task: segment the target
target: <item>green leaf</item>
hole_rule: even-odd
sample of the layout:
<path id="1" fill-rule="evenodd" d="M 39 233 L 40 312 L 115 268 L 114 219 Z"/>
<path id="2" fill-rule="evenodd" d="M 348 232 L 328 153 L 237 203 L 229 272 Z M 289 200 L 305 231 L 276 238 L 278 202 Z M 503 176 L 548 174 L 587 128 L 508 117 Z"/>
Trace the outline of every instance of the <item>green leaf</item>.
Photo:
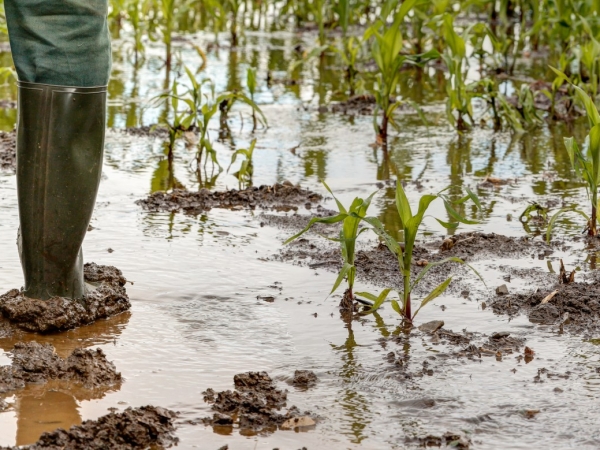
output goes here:
<path id="1" fill-rule="evenodd" d="M 392 307 L 399 315 L 404 316 L 404 313 L 402 308 L 398 302 L 399 301 L 394 300 L 391 302 L 392 306 Z"/>
<path id="2" fill-rule="evenodd" d="M 439 261 L 429 263 L 421 270 L 410 287 L 411 291 L 416 287 L 430 269 L 437 266 L 450 262 L 458 263 L 464 265 L 474 272 L 486 287 L 487 286 L 485 282 L 477 270 L 467 263 L 461 259 L 457 257 L 449 257 L 443 259 Z"/>
<path id="3" fill-rule="evenodd" d="M 339 286 L 347 275 L 349 275 L 350 271 L 355 268 L 354 267 L 353 265 L 346 262 L 342 267 L 342 268 L 338 276 L 330 293 L 330 294 L 334 292 Z"/>
<path id="4" fill-rule="evenodd" d="M 439 223 L 445 228 L 451 230 L 452 230 L 456 229 L 459 225 L 459 223 L 457 222 L 447 222 L 440 220 L 442 219 L 435 218 L 435 220 Z"/>
<path id="5" fill-rule="evenodd" d="M 439 296 L 447 289 L 449 285 L 452 280 L 452 277 L 451 276 L 431 291 L 429 295 L 423 299 L 418 309 L 414 312 L 413 319 L 417 315 L 421 308 L 425 306 L 430 302 Z"/>
<path id="6" fill-rule="evenodd" d="M 285 245 L 296 239 L 308 231 L 314 224 L 318 223 L 331 224 L 343 221 L 348 215 L 344 213 L 337 215 L 324 218 L 320 218 L 316 217 L 311 219 L 306 227 L 301 231 L 295 235 L 286 240 L 283 245 Z"/>

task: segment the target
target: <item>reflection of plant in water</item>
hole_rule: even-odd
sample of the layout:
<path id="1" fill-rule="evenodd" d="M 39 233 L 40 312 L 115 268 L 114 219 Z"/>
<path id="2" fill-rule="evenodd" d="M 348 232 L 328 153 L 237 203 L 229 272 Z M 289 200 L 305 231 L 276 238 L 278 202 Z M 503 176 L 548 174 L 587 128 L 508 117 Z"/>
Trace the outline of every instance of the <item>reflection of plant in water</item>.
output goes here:
<path id="1" fill-rule="evenodd" d="M 343 364 L 339 376 L 346 386 L 338 400 L 345 411 L 350 422 L 350 432 L 353 437 L 351 441 L 355 443 L 361 443 L 366 437 L 363 432 L 369 424 L 369 421 L 365 418 L 370 412 L 368 408 L 368 403 L 365 397 L 352 388 L 358 375 L 359 364 L 354 353 L 357 346 L 352 328 L 352 322 L 348 322 L 344 324 L 348 331 L 348 336 L 344 343 L 338 346 L 331 344 L 332 348 L 341 354 Z"/>
<path id="2" fill-rule="evenodd" d="M 441 199 L 447 212 L 454 222 L 446 222 L 436 219 L 445 229 L 456 229 L 460 223 L 467 224 L 477 223 L 461 216 L 455 209 L 455 205 L 464 203 L 471 200 L 477 208 L 480 208 L 479 200 L 473 192 L 466 188 L 467 195 L 454 202 L 444 193 L 449 187 L 434 195 L 425 195 L 421 197 L 417 213 L 413 215 L 412 210 L 400 181 L 398 181 L 396 191 L 396 204 L 405 242 L 401 243 L 385 231 L 379 219 L 372 217 L 365 217 L 361 219 L 370 224 L 374 232 L 381 237 L 390 251 L 397 256 L 399 268 L 403 281 L 403 287 L 400 301 L 392 300 L 392 307 L 406 322 L 411 323 L 421 308 L 443 293 L 452 281 L 452 277 L 448 278 L 431 291 L 421 302 L 419 307 L 413 314 L 411 300 L 411 293 L 431 268 L 449 262 L 455 262 L 466 265 L 460 258 L 450 257 L 426 265 L 411 283 L 411 271 L 414 245 L 419 228 L 431 203 L 437 199 Z M 375 301 L 378 308 L 386 299 L 392 289 L 386 289 L 378 297 L 368 293 L 368 297 Z M 479 275 L 470 265 L 466 266 L 472 269 L 479 277 Z"/>
<path id="3" fill-rule="evenodd" d="M 331 291 L 332 294 L 340 285 L 345 277 L 347 280 L 347 288 L 340 304 L 343 309 L 350 310 L 354 309 L 353 300 L 354 302 L 353 288 L 356 270 L 355 265 L 355 254 L 356 239 L 367 228 L 360 228 L 361 219 L 365 218 L 374 193 L 364 200 L 358 197 L 354 199 L 349 208 L 345 208 L 342 204 L 336 197 L 324 181 L 323 182 L 325 187 L 335 200 L 339 211 L 338 215 L 323 218 L 315 217 L 311 219 L 306 227 L 301 231 L 287 240 L 284 245 L 296 239 L 311 229 L 316 223 L 331 224 L 341 223 L 342 225 L 338 238 L 327 238 L 338 243 L 339 241 L 343 265 Z"/>
<path id="4" fill-rule="evenodd" d="M 234 173 L 240 184 L 240 186 L 248 186 L 252 185 L 253 167 L 253 154 L 255 147 L 256 143 L 256 139 L 253 139 L 248 149 L 242 149 L 236 150 L 232 156 L 231 162 L 228 171 L 235 162 L 238 156 L 242 156 L 244 158 L 238 171 Z"/>

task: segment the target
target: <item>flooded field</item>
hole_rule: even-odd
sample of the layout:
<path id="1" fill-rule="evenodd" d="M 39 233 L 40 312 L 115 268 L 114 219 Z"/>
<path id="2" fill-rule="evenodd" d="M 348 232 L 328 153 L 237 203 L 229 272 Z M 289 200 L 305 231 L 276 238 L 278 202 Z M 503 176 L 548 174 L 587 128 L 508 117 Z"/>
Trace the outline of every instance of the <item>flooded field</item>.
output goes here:
<path id="1" fill-rule="evenodd" d="M 84 246 L 85 260 L 118 267 L 126 278 L 131 311 L 60 334 L 17 333 L 0 337 L 0 365 L 9 365 L 15 342 L 50 343 L 64 359 L 76 348 L 101 348 L 122 376 L 121 384 L 89 390 L 69 381 L 55 380 L 0 394 L 0 446 L 34 444 L 43 432 L 64 428 L 133 406 L 154 405 L 177 411 L 178 449 L 375 449 L 449 446 L 480 449 L 599 448 L 600 426 L 596 413 L 600 389 L 600 333 L 593 304 L 585 321 L 574 314 L 553 323 L 532 323 L 526 300 L 538 292 L 544 297 L 556 289 L 560 260 L 596 293 L 598 242 L 581 235 L 586 223 L 579 216 L 566 214 L 557 221 L 550 245 L 545 244 L 545 226 L 532 219 L 524 225 L 519 216 L 533 201 L 554 211 L 571 204 L 588 205 L 585 187 L 572 170 L 562 137 L 574 135 L 582 142 L 586 132 L 585 117 L 569 123 L 546 123 L 521 135 L 483 128 L 459 135 L 446 121 L 442 71 L 436 68 L 412 69 L 401 78 L 400 95 L 421 105 L 428 122 L 426 126 L 413 108 L 398 108 L 399 133 L 390 133 L 387 151 L 375 145 L 372 115 L 337 113 L 333 105 L 346 99 L 339 60 L 330 55 L 308 61 L 290 75 L 288 68 L 297 57 L 294 48 L 312 45 L 314 33 L 285 30 L 246 31 L 242 43 L 234 49 L 224 37 L 205 32 L 177 35 L 173 42 L 173 67 L 169 73 L 163 65 L 164 45 L 148 42 L 144 63 L 132 64 L 129 29 L 113 40 L 113 78 L 109 87 L 109 115 L 103 174 L 96 208 Z M 324 179 L 344 205 L 376 191 L 370 213 L 381 220 L 386 230 L 397 238 L 400 225 L 395 202 L 395 179 L 402 179 L 408 200 L 415 206 L 422 194 L 437 192 L 449 185 L 468 187 L 480 197 L 481 211 L 465 207 L 460 213 L 479 223 L 448 232 L 432 216 L 449 220 L 441 200 L 434 202 L 415 245 L 434 260 L 445 252 L 439 249 L 444 239 L 457 235 L 449 254 L 461 256 L 481 274 L 485 285 L 463 266 L 451 264 L 445 272 L 455 276 L 450 288 L 420 312 L 413 328 L 402 327 L 400 317 L 387 302 L 375 313 L 344 322 L 338 307 L 344 289 L 329 295 L 341 264 L 336 244 L 311 231 L 302 243 L 282 245 L 317 213 L 327 215 L 337 206 L 319 180 Z M 185 66 L 214 81 L 216 91 L 245 89 L 247 67 L 257 68 L 258 91 L 255 97 L 269 124 L 252 133 L 251 108 L 235 103 L 224 128 L 216 115 L 208 131 L 225 170 L 234 151 L 257 139 L 253 160 L 252 185 L 297 184 L 324 197 L 322 201 L 277 210 L 215 207 L 197 214 L 148 211 L 136 202 L 157 191 L 177 189 L 223 191 L 240 187 L 233 169 L 217 174 L 209 163 L 200 180 L 195 169 L 194 135 L 178 139 L 171 168 L 166 154 L 167 133 L 149 128 L 170 112 L 154 100 L 176 77 L 186 86 Z M 279 389 L 287 389 L 287 408 L 294 406 L 316 424 L 296 430 L 265 428 L 261 431 L 205 423 L 215 412 L 204 399 L 206 390 L 234 390 L 234 374 L 266 371 Z M 9 167 L 0 174 L 0 292 L 20 287 L 23 279 L 16 244 L 18 217 L 15 174 Z M 360 238 L 355 291 L 380 292 L 395 275 L 376 257 L 379 240 L 366 233 Z M 533 78 L 547 66 L 544 59 L 523 58 L 516 63 L 516 72 Z M 304 389 L 293 384 L 295 370 L 310 370 L 318 377 L 315 385 Z M 1 129 L 13 129 L 16 110 L 7 108 L 0 113 Z M 443 328 L 432 333 L 417 326 L 443 320 Z M 15 101 L 15 90 L 7 86 L 2 92 L 8 101 Z M 501 87 L 508 95 L 517 85 L 508 78 Z M 208 50 L 202 58 L 195 46 Z"/>

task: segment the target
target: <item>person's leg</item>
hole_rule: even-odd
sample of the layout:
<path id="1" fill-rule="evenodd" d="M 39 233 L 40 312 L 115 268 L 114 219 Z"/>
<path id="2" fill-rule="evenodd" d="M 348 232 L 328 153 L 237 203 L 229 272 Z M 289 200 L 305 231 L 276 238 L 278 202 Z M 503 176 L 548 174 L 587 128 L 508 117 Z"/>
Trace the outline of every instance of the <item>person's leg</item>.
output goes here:
<path id="1" fill-rule="evenodd" d="M 25 278 L 24 294 L 32 298 L 46 299 L 56 296 L 80 299 L 85 293 L 81 247 L 93 210 L 101 174 L 106 114 L 106 87 L 110 70 L 110 45 L 106 21 L 107 0 L 5 0 L 5 9 L 13 58 L 19 78 L 19 93 L 17 135 L 17 181 L 20 223 L 19 249 Z"/>

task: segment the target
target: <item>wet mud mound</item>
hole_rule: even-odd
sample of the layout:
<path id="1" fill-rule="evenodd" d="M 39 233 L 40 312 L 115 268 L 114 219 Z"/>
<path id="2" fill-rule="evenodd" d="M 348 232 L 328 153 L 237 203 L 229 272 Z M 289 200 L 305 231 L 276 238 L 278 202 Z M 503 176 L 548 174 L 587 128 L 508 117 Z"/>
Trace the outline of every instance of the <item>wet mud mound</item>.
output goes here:
<path id="1" fill-rule="evenodd" d="M 600 329 L 600 285 L 597 275 L 591 283 L 583 282 L 573 282 L 569 284 L 557 284 L 551 287 L 547 285 L 535 289 L 529 292 L 498 296 L 491 304 L 493 311 L 498 314 L 505 314 L 511 316 L 525 313 L 531 322 L 544 325 L 558 325 L 576 331 L 583 331 L 587 329 Z"/>
<path id="2" fill-rule="evenodd" d="M 167 128 L 159 126 L 142 126 L 140 127 L 129 127 L 124 130 L 125 133 L 132 136 L 143 137 L 155 137 L 168 138 L 168 132 Z"/>
<path id="3" fill-rule="evenodd" d="M 334 113 L 346 115 L 372 115 L 376 105 L 376 100 L 374 95 L 355 95 L 344 101 L 335 103 L 331 105 L 331 111 Z"/>
<path id="4" fill-rule="evenodd" d="M 237 209 L 254 209 L 258 208 L 285 211 L 298 210 L 299 206 L 310 206 L 323 200 L 321 195 L 285 182 L 281 184 L 277 184 L 270 186 L 251 187 L 241 190 L 232 190 L 217 192 L 212 192 L 207 189 L 203 189 L 197 192 L 178 189 L 168 192 L 158 192 L 151 194 L 148 198 L 135 202 L 150 212 L 176 212 L 181 211 L 187 214 L 196 215 L 214 208 Z"/>
<path id="5" fill-rule="evenodd" d="M 232 427 L 236 425 L 241 429 L 274 431 L 279 427 L 288 429 L 312 426 L 316 423 L 309 417 L 308 413 L 302 414 L 294 405 L 283 412 L 279 412 L 286 407 L 287 397 L 287 391 L 277 389 L 273 381 L 266 372 L 249 372 L 233 376 L 235 389 L 219 392 L 209 389 L 203 393 L 205 401 L 211 404 L 211 408 L 215 411 L 214 416 L 203 419 L 204 424 L 216 427 Z"/>
<path id="6" fill-rule="evenodd" d="M 55 349 L 51 345 L 32 342 L 27 343 L 17 342 L 11 353 L 12 365 L 0 367 L 0 394 L 24 388 L 26 384 L 31 383 L 39 384 L 54 380 L 65 380 L 79 384 L 88 389 L 93 389 L 98 387 L 118 385 L 122 382 L 121 374 L 117 372 L 113 363 L 109 362 L 101 349 L 92 350 L 80 349 L 75 349 L 69 357 L 63 359 L 55 353 Z"/>
<path id="7" fill-rule="evenodd" d="M 514 238 L 492 233 L 469 232 L 471 233 L 462 233 L 445 238 L 439 243 L 440 255 L 444 257 L 453 256 L 458 257 L 466 261 L 471 261 L 489 258 L 513 258 L 532 257 L 543 258 L 549 255 L 553 252 L 552 248 L 540 240 L 534 240 L 528 237 Z"/>
<path id="8" fill-rule="evenodd" d="M 126 281 L 120 270 L 110 266 L 105 266 L 89 263 L 84 266 L 84 277 L 86 282 L 95 288 L 82 299 L 76 301 L 58 296 L 48 300 L 31 299 L 24 296 L 21 291 L 14 289 L 0 296 L 0 315 L 13 325 L 28 331 L 39 332 L 53 332 L 67 330 L 124 312 L 131 307 L 124 285 Z"/>
<path id="9" fill-rule="evenodd" d="M 0 132 L 0 169 L 14 172 L 16 169 L 16 134 L 15 130 L 10 132 Z"/>
<path id="10" fill-rule="evenodd" d="M 14 450 L 18 449 L 37 450 L 86 450 L 90 449 L 105 450 L 132 450 L 152 448 L 168 448 L 176 444 L 178 440 L 173 433 L 175 431 L 174 420 L 177 414 L 161 407 L 146 406 L 137 408 L 129 408 L 121 413 L 111 413 L 94 420 L 88 420 L 77 426 L 73 426 L 68 430 L 58 429 L 52 432 L 43 433 L 37 443 L 23 447 L 4 447 L 0 450 Z"/>
<path id="11" fill-rule="evenodd" d="M 419 446 L 425 448 L 442 448 L 461 449 L 465 450 L 471 448 L 471 440 L 460 434 L 448 432 L 441 436 L 429 435 L 423 437 L 419 437 L 407 439 L 407 443 Z"/>

